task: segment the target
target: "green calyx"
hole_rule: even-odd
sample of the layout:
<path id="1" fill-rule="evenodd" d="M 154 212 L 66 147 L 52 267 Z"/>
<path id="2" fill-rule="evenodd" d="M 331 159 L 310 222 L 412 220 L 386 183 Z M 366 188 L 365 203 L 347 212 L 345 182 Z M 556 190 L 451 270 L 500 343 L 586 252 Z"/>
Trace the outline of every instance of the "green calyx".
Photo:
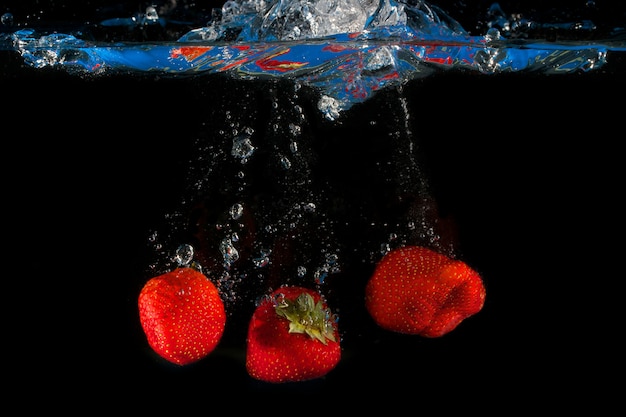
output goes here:
<path id="1" fill-rule="evenodd" d="M 289 320 L 289 333 L 304 333 L 326 345 L 328 340 L 336 341 L 334 334 L 334 328 L 331 321 L 331 315 L 329 310 L 325 308 L 321 300 L 316 303 L 313 298 L 309 293 L 303 292 L 294 301 L 283 297 L 277 304 L 275 308 L 277 314 Z"/>

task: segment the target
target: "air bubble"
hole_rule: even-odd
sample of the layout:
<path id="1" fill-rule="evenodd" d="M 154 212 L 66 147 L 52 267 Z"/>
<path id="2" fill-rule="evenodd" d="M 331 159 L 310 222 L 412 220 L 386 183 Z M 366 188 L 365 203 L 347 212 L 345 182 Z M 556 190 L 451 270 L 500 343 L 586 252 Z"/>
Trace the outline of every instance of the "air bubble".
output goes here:
<path id="1" fill-rule="evenodd" d="M 244 209 L 242 204 L 238 203 L 237 203 L 230 207 L 230 217 L 234 220 L 236 220 L 240 218 L 243 214 Z"/>
<path id="2" fill-rule="evenodd" d="M 187 244 L 183 244 L 178 247 L 174 256 L 174 261 L 180 266 L 188 266 L 192 262 L 194 255 L 194 249 L 191 245 Z"/>

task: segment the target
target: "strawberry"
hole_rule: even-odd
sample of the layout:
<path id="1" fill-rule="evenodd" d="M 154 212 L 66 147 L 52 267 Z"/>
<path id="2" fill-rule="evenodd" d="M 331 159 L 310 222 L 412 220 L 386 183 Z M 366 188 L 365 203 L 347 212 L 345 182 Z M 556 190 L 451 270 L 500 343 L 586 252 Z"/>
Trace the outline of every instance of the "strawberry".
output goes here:
<path id="1" fill-rule="evenodd" d="M 256 307 L 249 324 L 247 340 L 246 367 L 249 375 L 258 380 L 273 383 L 296 382 L 314 379 L 324 376 L 336 366 L 341 357 L 341 349 L 337 323 L 320 293 L 310 289 L 296 286 L 283 286 L 273 292 Z"/>
<path id="2" fill-rule="evenodd" d="M 166 273 L 152 278 L 143 286 L 138 299 L 139 315 L 141 324 L 150 346 L 158 355 L 177 365 L 185 365 L 198 361 L 212 352 L 219 342 L 224 331 L 226 319 L 225 307 L 217 288 L 202 272 L 189 267 L 180 267 Z"/>
<path id="3" fill-rule="evenodd" d="M 376 323 L 384 329 L 406 334 L 415 334 L 431 338 L 443 336 L 453 330 L 465 319 L 479 312 L 484 304 L 486 293 L 483 281 L 479 274 L 462 261 L 455 260 L 445 255 L 424 247 L 416 246 L 408 246 L 393 250 L 385 255 L 377 265 L 366 286 L 365 299 L 366 308 Z"/>

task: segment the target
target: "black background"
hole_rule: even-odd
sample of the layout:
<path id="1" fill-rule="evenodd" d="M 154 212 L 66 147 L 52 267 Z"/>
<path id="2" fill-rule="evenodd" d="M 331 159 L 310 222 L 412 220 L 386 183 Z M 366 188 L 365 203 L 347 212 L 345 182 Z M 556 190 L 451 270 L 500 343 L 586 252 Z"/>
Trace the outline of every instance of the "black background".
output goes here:
<path id="1" fill-rule="evenodd" d="M 488 290 L 485 308 L 446 337 L 433 340 L 384 332 L 371 323 L 361 304 L 364 283 L 372 265 L 348 259 L 344 274 L 328 278 L 332 297 L 339 303 L 345 355 L 335 371 L 316 381 L 275 386 L 252 380 L 245 372 L 245 325 L 253 304 L 247 298 L 232 316 L 222 342 L 213 354 L 196 364 L 182 369 L 158 359 L 147 346 L 138 321 L 135 299 L 149 275 L 150 251 L 147 245 L 149 231 L 163 224 L 163 217 L 178 207 L 187 185 L 188 165 L 194 158 L 194 139 L 207 134 L 207 123 L 219 121 L 226 103 L 232 108 L 247 99 L 261 116 L 269 104 L 267 91 L 289 90 L 282 83 L 147 77 L 109 76 L 90 80 L 51 70 L 26 68 L 16 54 L 3 50 L 0 77 L 2 95 L 5 258 L 5 359 L 15 371 L 10 387 L 19 393 L 53 394 L 45 404 L 73 408 L 79 398 L 93 406 L 121 406 L 134 399 L 145 407 L 225 402 L 224 394 L 243 398 L 226 402 L 229 407 L 253 405 L 281 413 L 285 392 L 294 400 L 311 393 L 316 401 L 309 409 L 324 413 L 334 395 L 345 405 L 385 403 L 390 409 L 401 403 L 444 410 L 460 407 L 478 411 L 484 407 L 519 409 L 539 404 L 587 406 L 613 394 L 602 374 L 618 369 L 612 355 L 621 346 L 610 320 L 619 317 L 618 285 L 623 213 L 621 144 L 623 137 L 624 57 L 611 53 L 605 67 L 589 73 L 553 76 L 534 74 L 481 75 L 466 73 L 444 73 L 409 83 L 400 91 L 384 91 L 347 112 L 340 128 L 330 128 L 310 107 L 307 94 L 301 96 L 315 137 L 319 171 L 339 184 L 333 191 L 344 198 L 373 202 L 371 206 L 359 205 L 367 215 L 376 216 L 390 190 L 369 170 L 386 150 L 385 128 L 393 123 L 393 107 L 401 95 L 411 112 L 410 127 L 418 145 L 416 153 L 442 215 L 455 222 L 457 253 L 483 275 Z M 106 3 L 21 2 L 8 7 L 17 17 L 36 9 L 42 20 L 90 20 L 93 7 Z M 487 3 L 442 2 L 454 18 L 453 6 L 460 8 L 459 21 L 475 22 Z M 548 15 L 564 8 L 555 2 L 500 2 L 504 9 L 520 8 Z M 611 23 L 621 15 L 611 6 L 598 1 L 596 15 Z M 366 248 L 369 237 L 346 232 L 346 247 Z M 247 403 L 244 395 L 261 393 L 266 402 Z M 128 11 L 141 3 L 107 2 Z M 571 6 L 568 13 L 575 16 L 589 9 Z M 376 129 L 364 121 L 380 120 Z"/>

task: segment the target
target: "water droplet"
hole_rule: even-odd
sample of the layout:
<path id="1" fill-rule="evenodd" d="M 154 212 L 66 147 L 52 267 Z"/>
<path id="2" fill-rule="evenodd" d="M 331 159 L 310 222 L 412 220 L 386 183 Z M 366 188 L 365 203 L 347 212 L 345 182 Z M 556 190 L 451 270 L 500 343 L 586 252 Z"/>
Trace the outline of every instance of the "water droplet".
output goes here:
<path id="1" fill-rule="evenodd" d="M 321 97 L 318 103 L 318 108 L 326 118 L 332 121 L 336 120 L 339 116 L 341 107 L 339 101 L 336 99 L 325 95 Z"/>
<path id="2" fill-rule="evenodd" d="M 224 263 L 224 267 L 228 269 L 235 262 L 239 259 L 239 253 L 229 238 L 225 238 L 220 244 L 219 249 L 223 256 Z"/>
<path id="3" fill-rule="evenodd" d="M 12 13 L 7 12 L 2 15 L 0 19 L 0 23 L 5 26 L 13 26 L 14 22 L 14 17 Z"/>
<path id="4" fill-rule="evenodd" d="M 302 207 L 304 207 L 304 211 L 308 213 L 312 213 L 316 211 L 316 206 L 314 203 L 310 202 L 308 203 L 307 203 Z"/>
<path id="5" fill-rule="evenodd" d="M 253 262 L 256 267 L 258 268 L 262 268 L 268 265 L 270 261 L 269 256 L 265 255 L 262 255 L 262 256 L 254 258 L 253 257 Z"/>
<path id="6" fill-rule="evenodd" d="M 178 247 L 174 256 L 174 261 L 180 266 L 188 266 L 192 262 L 194 254 L 194 250 L 192 246 L 188 244 L 183 244 Z"/>
<path id="7" fill-rule="evenodd" d="M 151 22 L 155 22 L 159 20 L 159 17 L 156 8 L 153 6 L 148 6 L 146 9 L 145 18 L 146 20 Z"/>
<path id="8" fill-rule="evenodd" d="M 244 209 L 243 210 L 243 205 L 239 203 L 237 203 L 230 207 L 230 216 L 233 220 L 237 220 L 238 219 L 242 216 Z"/>
<path id="9" fill-rule="evenodd" d="M 317 284 L 323 284 L 325 279 L 326 278 L 328 274 L 328 270 L 324 267 L 319 267 L 314 273 L 314 279 Z"/>
<path id="10" fill-rule="evenodd" d="M 256 149 L 252 143 L 251 138 L 252 132 L 253 134 L 253 129 L 250 128 L 246 129 L 244 134 L 238 135 L 233 138 L 233 142 L 231 152 L 231 154 L 233 157 L 241 159 L 241 163 L 246 163 L 248 159 L 252 156 L 255 150 Z"/>
<path id="11" fill-rule="evenodd" d="M 280 156 L 280 163 L 282 168 L 286 170 L 290 169 L 291 167 L 291 162 L 287 157 L 283 155 L 284 156 Z"/>

